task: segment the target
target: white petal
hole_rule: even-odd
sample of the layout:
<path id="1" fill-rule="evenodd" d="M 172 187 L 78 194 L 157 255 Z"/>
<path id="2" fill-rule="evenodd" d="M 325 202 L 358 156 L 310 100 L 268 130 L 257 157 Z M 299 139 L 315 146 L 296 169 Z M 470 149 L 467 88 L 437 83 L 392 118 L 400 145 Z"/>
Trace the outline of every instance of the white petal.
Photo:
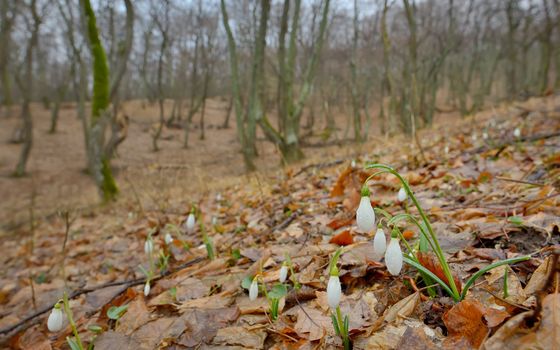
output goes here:
<path id="1" fill-rule="evenodd" d="M 340 281 L 338 276 L 330 276 L 327 287 L 327 296 L 329 307 L 332 309 L 336 309 L 339 305 L 341 298 L 341 293 L 342 295 Z"/>
<path id="2" fill-rule="evenodd" d="M 258 284 L 256 278 L 252 280 L 252 282 L 249 289 L 249 299 L 252 301 L 256 300 L 258 296 Z"/>
<path id="3" fill-rule="evenodd" d="M 150 255 L 153 251 L 153 243 L 151 239 L 147 239 L 149 240 L 146 240 L 144 248 L 146 254 Z"/>
<path id="4" fill-rule="evenodd" d="M 405 187 L 401 187 L 399 191 L 397 196 L 397 200 L 400 202 L 404 202 L 407 198 L 407 194 L 405 189 L 403 188 Z"/>
<path id="5" fill-rule="evenodd" d="M 375 214 L 369 198 L 365 196 L 362 197 L 358 208 L 356 212 L 356 218 L 358 229 L 362 232 L 366 233 L 371 232 L 375 229 Z"/>
<path id="6" fill-rule="evenodd" d="M 379 228 L 376 233 L 374 237 L 373 245 L 375 254 L 380 258 L 385 253 L 387 245 L 386 241 L 386 237 L 384 232 L 383 229 Z"/>
<path id="7" fill-rule="evenodd" d="M 186 223 L 186 228 L 188 233 L 192 233 L 194 231 L 195 225 L 195 218 L 194 214 L 190 213 L 188 217 Z"/>
<path id="8" fill-rule="evenodd" d="M 399 240 L 396 238 L 392 238 L 387 248 L 385 255 L 385 261 L 387 269 L 391 274 L 395 276 L 399 274 L 402 268 L 403 262 L 403 257 L 401 249 L 399 244 Z"/>
<path id="9" fill-rule="evenodd" d="M 57 307 L 53 308 L 48 318 L 47 325 L 49 331 L 52 332 L 56 332 L 60 331 L 63 327 L 63 313 L 61 309 Z"/>
<path id="10" fill-rule="evenodd" d="M 166 234 L 164 239 L 166 244 L 168 245 L 172 243 L 173 242 L 173 238 L 171 234 L 169 233 Z"/>
<path id="11" fill-rule="evenodd" d="M 288 267 L 286 265 L 282 265 L 281 269 L 280 270 L 279 279 L 280 283 L 284 283 L 286 280 L 288 273 Z"/>
<path id="12" fill-rule="evenodd" d="M 147 281 L 144 288 L 144 295 L 147 296 L 149 295 L 151 287 L 150 288 L 150 283 Z"/>

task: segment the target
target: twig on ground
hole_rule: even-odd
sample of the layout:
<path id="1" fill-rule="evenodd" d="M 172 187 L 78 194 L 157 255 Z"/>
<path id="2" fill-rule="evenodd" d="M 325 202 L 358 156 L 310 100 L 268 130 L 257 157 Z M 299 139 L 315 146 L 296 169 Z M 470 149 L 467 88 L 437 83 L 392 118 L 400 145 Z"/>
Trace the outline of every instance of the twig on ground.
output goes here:
<path id="1" fill-rule="evenodd" d="M 138 279 L 119 281 L 115 281 L 87 288 L 81 288 L 74 291 L 69 295 L 69 299 L 73 299 L 83 294 L 85 294 L 102 289 L 114 286 L 125 285 L 128 287 L 144 284 L 146 282 L 146 278 L 138 278 Z M 8 334 L 18 330 L 30 321 L 52 309 L 52 305 L 47 305 L 36 312 L 24 318 L 20 321 L 13 325 L 0 329 L 0 335 Z M 206 259 L 206 257 L 199 257 L 182 264 L 172 271 L 168 271 L 161 274 L 156 277 L 151 279 L 151 281 L 155 281 L 170 275 Z M 0 341 L 0 345 L 4 342 Z"/>

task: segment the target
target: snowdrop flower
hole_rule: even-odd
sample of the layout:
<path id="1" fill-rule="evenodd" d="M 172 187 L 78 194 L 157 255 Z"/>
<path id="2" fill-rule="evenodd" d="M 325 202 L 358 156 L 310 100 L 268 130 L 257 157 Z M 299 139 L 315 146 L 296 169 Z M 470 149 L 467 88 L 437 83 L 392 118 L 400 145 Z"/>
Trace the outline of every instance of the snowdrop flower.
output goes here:
<path id="1" fill-rule="evenodd" d="M 258 296 L 258 286 L 257 277 L 254 277 L 250 286 L 249 291 L 249 299 L 252 301 L 256 300 Z"/>
<path id="2" fill-rule="evenodd" d="M 477 141 L 477 134 L 475 133 L 473 133 L 471 137 L 472 141 L 475 142 Z"/>
<path id="3" fill-rule="evenodd" d="M 399 274 L 402 268 L 403 262 L 403 257 L 398 238 L 392 237 L 385 254 L 385 261 L 387 269 L 391 274 L 395 276 Z"/>
<path id="4" fill-rule="evenodd" d="M 279 279 L 280 283 L 284 283 L 286 281 L 288 273 L 288 266 L 284 264 L 281 267 L 279 275 Z"/>
<path id="5" fill-rule="evenodd" d="M 385 252 L 387 247 L 385 234 L 382 228 L 378 228 L 378 229 L 374 237 L 373 246 L 375 254 L 379 256 L 380 258 Z"/>
<path id="6" fill-rule="evenodd" d="M 364 185 L 362 189 L 362 195 L 359 206 L 356 212 L 356 217 L 357 225 L 359 230 L 365 233 L 372 232 L 375 227 L 375 214 L 369 198 L 370 193 L 368 188 Z"/>
<path id="7" fill-rule="evenodd" d="M 151 237 L 148 237 L 145 242 L 144 249 L 144 250 L 147 255 L 151 255 L 153 251 L 153 242 Z"/>
<path id="8" fill-rule="evenodd" d="M 355 168 L 356 167 L 356 163 L 355 160 L 352 160 L 351 163 L 351 168 Z"/>
<path id="9" fill-rule="evenodd" d="M 190 233 L 194 232 L 195 224 L 195 217 L 193 213 L 190 213 L 185 224 L 187 232 Z"/>
<path id="10" fill-rule="evenodd" d="M 482 135 L 483 139 L 486 140 L 488 139 L 488 133 L 486 132 L 485 131 Z"/>
<path id="11" fill-rule="evenodd" d="M 444 149 L 445 154 L 448 154 L 449 152 L 449 146 L 446 145 Z"/>
<path id="12" fill-rule="evenodd" d="M 48 318 L 47 325 L 49 331 L 52 332 L 59 332 L 63 327 L 63 320 L 64 316 L 63 313 L 61 309 L 60 303 L 57 303 L 53 308 Z"/>
<path id="13" fill-rule="evenodd" d="M 144 287 L 144 291 L 143 291 L 145 296 L 147 297 L 149 295 L 151 287 L 150 286 L 150 282 L 148 281 L 146 281 L 146 283 Z"/>
<path id="14" fill-rule="evenodd" d="M 164 238 L 166 244 L 169 245 L 173 242 L 174 239 L 173 238 L 171 234 L 170 233 L 166 233 L 165 237 Z"/>
<path id="15" fill-rule="evenodd" d="M 407 199 L 407 195 L 406 191 L 404 187 L 401 187 L 397 195 L 397 199 L 399 202 L 403 202 Z"/>
<path id="16" fill-rule="evenodd" d="M 516 138 L 520 138 L 521 136 L 521 130 L 519 128 L 515 128 L 514 133 L 514 137 Z"/>
<path id="17" fill-rule="evenodd" d="M 331 275 L 328 282 L 327 289 L 327 297 L 328 303 L 330 308 L 334 310 L 338 307 L 341 299 L 341 293 L 342 295 L 340 280 L 338 275 Z M 335 272 L 338 273 L 338 271 Z"/>

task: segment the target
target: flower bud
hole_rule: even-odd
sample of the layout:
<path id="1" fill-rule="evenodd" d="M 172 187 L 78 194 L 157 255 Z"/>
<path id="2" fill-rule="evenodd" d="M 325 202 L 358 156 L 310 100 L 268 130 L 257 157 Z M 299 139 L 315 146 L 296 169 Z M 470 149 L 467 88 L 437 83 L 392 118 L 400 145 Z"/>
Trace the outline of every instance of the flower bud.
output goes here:
<path id="1" fill-rule="evenodd" d="M 145 252 L 147 255 L 151 255 L 153 251 L 153 242 L 151 238 L 148 238 L 145 242 L 144 248 Z"/>
<path id="2" fill-rule="evenodd" d="M 327 289 L 327 298 L 329 306 L 332 309 L 336 309 L 339 305 L 341 298 L 341 294 L 342 294 L 340 281 L 339 276 L 337 276 L 331 275 L 328 282 Z"/>
<path id="3" fill-rule="evenodd" d="M 196 220 L 194 214 L 192 213 L 190 213 L 185 224 L 186 230 L 189 234 L 190 233 L 194 232 Z"/>
<path id="4" fill-rule="evenodd" d="M 374 237 L 373 246 L 375 254 L 378 255 L 379 258 L 385 253 L 387 245 L 386 241 L 386 237 L 384 232 L 383 229 L 379 228 L 376 233 Z"/>
<path id="5" fill-rule="evenodd" d="M 514 137 L 516 138 L 520 138 L 521 136 L 521 130 L 519 128 L 515 128 L 514 131 Z"/>
<path id="6" fill-rule="evenodd" d="M 49 331 L 52 332 L 59 332 L 63 327 L 63 320 L 64 316 L 59 303 L 57 303 L 53 308 L 48 318 L 47 325 Z"/>
<path id="7" fill-rule="evenodd" d="M 366 233 L 371 232 L 375 229 L 375 214 L 369 198 L 369 196 L 362 196 L 359 206 L 356 212 L 356 218 L 358 229 L 362 232 Z"/>
<path id="8" fill-rule="evenodd" d="M 256 300 L 258 296 L 258 286 L 257 277 L 253 278 L 253 279 L 249 289 L 249 299 L 252 301 Z"/>
<path id="9" fill-rule="evenodd" d="M 286 265 L 282 265 L 281 270 L 280 268 L 279 279 L 280 283 L 284 283 L 286 281 L 288 273 L 288 266 Z"/>
<path id="10" fill-rule="evenodd" d="M 407 195 L 406 191 L 404 187 L 401 187 L 397 195 L 397 199 L 399 202 L 403 202 L 407 199 Z"/>
<path id="11" fill-rule="evenodd" d="M 170 233 L 166 233 L 166 234 L 164 238 L 166 244 L 169 245 L 173 242 L 173 238 L 171 234 Z"/>
<path id="12" fill-rule="evenodd" d="M 150 282 L 148 281 L 146 281 L 146 283 L 144 287 L 144 295 L 147 297 L 149 295 L 151 287 L 150 286 Z"/>
<path id="13" fill-rule="evenodd" d="M 387 269 L 391 274 L 395 276 L 399 274 L 402 268 L 403 262 L 403 257 L 398 238 L 392 238 L 387 248 L 385 255 L 385 262 Z"/>

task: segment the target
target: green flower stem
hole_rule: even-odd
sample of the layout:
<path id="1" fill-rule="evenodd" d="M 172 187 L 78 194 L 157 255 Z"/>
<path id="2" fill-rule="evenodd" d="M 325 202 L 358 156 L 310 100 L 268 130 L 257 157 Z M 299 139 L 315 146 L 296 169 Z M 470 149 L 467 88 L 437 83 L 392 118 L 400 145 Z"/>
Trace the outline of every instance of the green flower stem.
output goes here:
<path id="1" fill-rule="evenodd" d="M 439 255 L 435 245 L 434 244 L 430 239 L 430 238 L 416 218 L 410 214 L 406 213 L 396 214 L 391 220 L 389 220 L 388 224 L 395 224 L 401 220 L 406 219 L 408 219 L 418 227 L 421 233 L 426 239 L 435 253 L 438 258 L 438 260 L 444 259 L 444 257 Z"/>
<path id="2" fill-rule="evenodd" d="M 68 294 L 67 296 L 66 290 L 63 294 L 63 299 L 64 311 L 67 317 L 71 327 L 77 343 L 80 349 L 84 349 L 75 323 L 73 319 L 73 315 L 69 305 Z"/>
<path id="3" fill-rule="evenodd" d="M 417 199 L 414 195 L 406 180 L 396 171 L 392 168 L 386 165 L 380 164 L 371 164 L 365 167 L 368 169 L 381 169 L 394 175 L 400 180 L 408 196 L 412 201 L 416 207 L 426 227 L 435 247 L 434 251 L 438 257 L 442 268 L 451 288 L 453 297 L 456 299 L 461 297 L 452 275 L 451 270 L 444 256 L 440 245 L 428 219 L 425 213 Z"/>
<path id="4" fill-rule="evenodd" d="M 338 326 L 345 350 L 350 350 L 349 335 L 348 328 L 348 324 L 344 321 L 339 305 L 336 309 L 336 317 Z"/>

